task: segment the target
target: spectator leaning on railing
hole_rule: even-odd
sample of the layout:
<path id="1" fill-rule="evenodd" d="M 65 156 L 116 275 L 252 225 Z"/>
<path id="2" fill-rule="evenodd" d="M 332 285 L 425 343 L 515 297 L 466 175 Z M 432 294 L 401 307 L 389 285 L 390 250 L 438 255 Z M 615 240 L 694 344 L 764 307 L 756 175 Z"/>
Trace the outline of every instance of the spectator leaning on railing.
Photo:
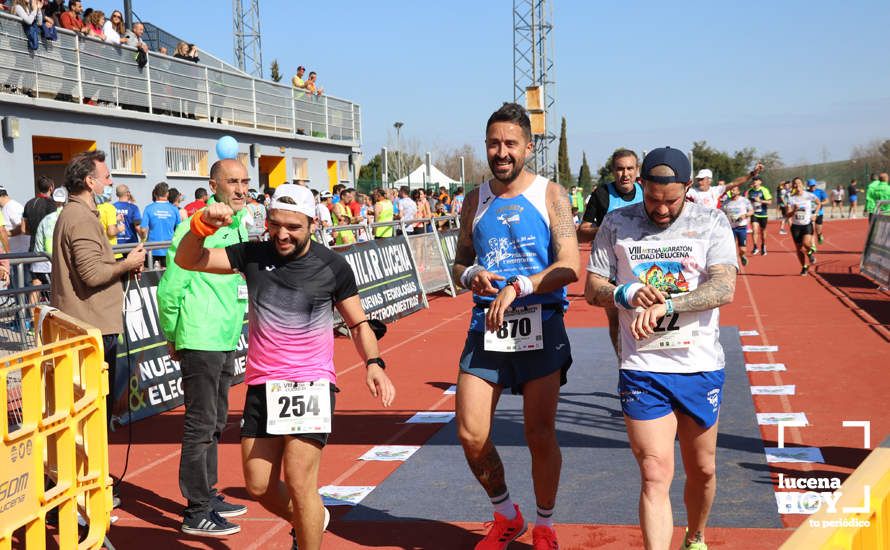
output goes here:
<path id="1" fill-rule="evenodd" d="M 89 31 L 82 18 L 83 8 L 81 0 L 70 0 L 68 4 L 68 11 L 66 11 L 59 16 L 59 23 L 64 29 L 83 34 L 87 34 Z"/>
<path id="2" fill-rule="evenodd" d="M 105 36 L 105 41 L 114 44 L 127 44 L 129 39 L 125 36 L 125 27 L 122 14 L 116 10 L 112 12 L 110 19 L 104 22 L 102 29 Z"/>
<path id="3" fill-rule="evenodd" d="M 173 57 L 179 58 L 197 63 L 199 61 L 197 45 L 189 44 L 183 41 L 182 41 L 177 44 Z"/>
<path id="4" fill-rule="evenodd" d="M 144 34 L 144 25 L 137 21 L 126 34 L 127 44 L 137 48 L 147 54 L 149 50 L 148 45 L 144 42 L 142 38 Z"/>
<path id="5" fill-rule="evenodd" d="M 17 16 L 22 19 L 22 23 L 29 49 L 36 50 L 39 45 L 40 30 L 43 24 L 42 0 L 14 0 L 13 7 L 13 13 Z"/>
<path id="6" fill-rule="evenodd" d="M 105 42 L 106 38 L 103 29 L 106 19 L 103 11 L 99 10 L 94 10 L 87 18 L 86 26 L 88 30 L 88 36 L 96 38 Z"/>

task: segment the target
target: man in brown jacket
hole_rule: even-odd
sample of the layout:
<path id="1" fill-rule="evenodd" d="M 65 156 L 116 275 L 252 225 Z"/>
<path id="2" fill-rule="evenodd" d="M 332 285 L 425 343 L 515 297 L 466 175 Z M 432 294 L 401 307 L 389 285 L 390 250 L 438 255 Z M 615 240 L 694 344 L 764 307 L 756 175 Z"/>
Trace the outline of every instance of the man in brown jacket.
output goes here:
<path id="1" fill-rule="evenodd" d="M 65 313 L 99 329 L 103 336 L 104 356 L 109 368 L 109 387 L 114 387 L 118 335 L 122 332 L 123 289 L 120 282 L 123 274 L 140 271 L 145 261 L 145 251 L 141 243 L 122 261 L 116 262 L 104 229 L 99 220 L 94 194 L 101 194 L 105 186 L 113 185 L 103 151 L 92 151 L 75 156 L 66 168 L 64 184 L 69 194 L 69 200 L 59 217 L 54 231 L 51 279 L 51 305 Z M 110 390 L 106 402 L 108 419 L 110 419 L 114 393 Z"/>

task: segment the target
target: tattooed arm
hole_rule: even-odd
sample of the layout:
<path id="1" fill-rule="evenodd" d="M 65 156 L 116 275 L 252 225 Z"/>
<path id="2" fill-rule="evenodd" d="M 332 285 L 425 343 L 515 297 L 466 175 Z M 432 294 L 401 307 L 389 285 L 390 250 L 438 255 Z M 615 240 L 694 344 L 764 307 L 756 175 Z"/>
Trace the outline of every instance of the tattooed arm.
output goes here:
<path id="1" fill-rule="evenodd" d="M 535 293 L 547 293 L 558 289 L 578 280 L 578 272 L 580 261 L 578 242 L 568 194 L 562 186 L 549 181 L 546 193 L 547 208 L 550 221 L 551 241 L 551 247 L 554 253 L 554 262 L 542 271 L 530 276 Z"/>
<path id="2" fill-rule="evenodd" d="M 709 279 L 700 285 L 696 289 L 673 299 L 673 308 L 677 312 L 703 311 L 716 308 L 731 302 L 734 294 L 737 272 L 734 266 L 727 264 L 718 264 L 708 268 Z"/>
<path id="3" fill-rule="evenodd" d="M 452 270 L 454 280 L 459 282 L 465 270 L 469 267 L 474 264 L 476 256 L 472 240 L 472 225 L 478 199 L 478 188 L 471 191 L 466 195 L 460 216 L 460 227 L 458 239 L 456 246 L 454 264 Z"/>
<path id="4" fill-rule="evenodd" d="M 588 272 L 585 287 L 585 296 L 586 300 L 589 304 L 601 307 L 614 307 L 614 302 L 613 295 L 616 287 L 606 278 L 597 274 Z"/>

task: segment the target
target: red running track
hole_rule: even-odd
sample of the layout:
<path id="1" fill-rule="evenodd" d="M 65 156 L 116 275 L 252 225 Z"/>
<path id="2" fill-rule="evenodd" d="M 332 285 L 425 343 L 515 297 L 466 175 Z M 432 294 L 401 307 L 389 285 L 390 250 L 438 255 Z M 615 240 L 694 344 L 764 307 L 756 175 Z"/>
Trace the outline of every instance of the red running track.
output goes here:
<path id="1" fill-rule="evenodd" d="M 756 396 L 754 400 L 758 412 L 805 412 L 812 426 L 787 432 L 787 443 L 821 447 L 827 464 L 780 465 L 772 474 L 846 476 L 864 457 L 862 431 L 841 427 L 841 420 L 871 420 L 871 446 L 878 444 L 890 431 L 890 418 L 882 414 L 890 391 L 890 380 L 885 373 L 888 344 L 875 325 L 890 315 L 890 297 L 852 276 L 839 290 L 828 288 L 815 277 L 801 278 L 789 237 L 774 235 L 778 225 L 772 222 L 768 257 L 754 257 L 739 278 L 734 302 L 723 310 L 722 324 L 760 332 L 760 336 L 743 338 L 743 343 L 779 345 L 778 353 L 748 354 L 748 362 L 784 362 L 789 370 L 779 373 L 750 373 L 751 385 L 796 384 L 798 393 L 792 396 Z M 393 324 L 381 348 L 399 393 L 393 408 L 384 411 L 369 395 L 364 383 L 364 368 L 348 339 L 336 339 L 336 353 L 340 388 L 334 433 L 324 453 L 320 484 L 378 485 L 398 466 L 398 462 L 363 462 L 356 459 L 375 444 L 421 445 L 439 428 L 435 425 L 402 423 L 417 411 L 454 409 L 454 398 L 442 392 L 456 380 L 456 367 L 468 321 L 469 295 L 432 299 L 430 309 Z M 123 502 L 109 536 L 118 549 L 195 548 L 290 549 L 289 525 L 267 513 L 248 498 L 243 488 L 237 430 L 244 394 L 244 385 L 232 388 L 230 422 L 220 446 L 220 489 L 230 500 L 248 504 L 249 513 L 234 520 L 242 526 L 241 534 L 219 539 L 189 537 L 178 532 L 184 503 L 178 489 L 177 475 L 182 426 L 182 408 L 134 424 L 128 471 L 121 492 Z M 325 536 L 324 549 L 439 549 L 472 548 L 483 531 L 483 523 L 386 522 L 378 523 L 337 521 L 347 510 L 334 506 L 332 527 Z M 855 275 L 867 225 L 861 220 L 828 222 L 817 271 Z M 615 549 L 640 548 L 643 542 L 636 526 L 558 524 L 561 546 L 567 549 Z M 785 529 L 708 529 L 709 547 L 731 549 L 777 548 L 805 516 L 783 516 Z M 583 303 L 581 284 L 572 287 L 573 303 L 566 322 L 572 327 L 601 327 L 607 325 L 602 312 Z M 121 429 L 111 437 L 111 470 L 116 476 L 122 472 L 127 432 Z M 766 446 L 775 446 L 776 429 L 767 425 L 760 430 Z M 530 534 L 525 535 L 510 548 L 530 548 Z M 679 544 L 680 528 L 676 530 L 674 545 Z"/>

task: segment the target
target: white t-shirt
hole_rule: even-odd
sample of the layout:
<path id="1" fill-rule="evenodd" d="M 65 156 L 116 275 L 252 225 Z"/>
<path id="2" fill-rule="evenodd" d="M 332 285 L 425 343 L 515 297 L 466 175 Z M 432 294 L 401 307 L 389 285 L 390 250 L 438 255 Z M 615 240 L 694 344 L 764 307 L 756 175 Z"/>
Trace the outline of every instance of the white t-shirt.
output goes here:
<path id="1" fill-rule="evenodd" d="M 22 222 L 24 209 L 23 205 L 12 199 L 11 198 L 1 210 L 5 219 L 5 227 L 10 234 L 10 252 L 27 252 L 30 244 L 30 236 L 25 234 L 13 236 L 11 234 L 14 227 L 19 226 Z"/>
<path id="2" fill-rule="evenodd" d="M 792 220 L 792 225 L 801 226 L 805 226 L 811 224 L 813 220 L 813 216 L 820 206 L 820 200 L 812 193 L 805 191 L 800 194 L 791 195 L 788 202 L 789 208 L 793 211 Z"/>
<path id="3" fill-rule="evenodd" d="M 679 217 L 667 228 L 659 228 L 650 221 L 641 202 L 607 214 L 595 238 L 587 270 L 619 284 L 638 282 L 651 284 L 675 297 L 694 290 L 708 279 L 708 268 L 717 265 L 729 265 L 737 268 L 735 242 L 726 216 L 717 210 L 690 203 L 685 204 Z M 719 309 L 677 313 L 670 319 L 664 318 L 660 324 L 663 334 L 676 330 L 692 343 L 687 347 L 664 349 L 639 350 L 629 327 L 638 312 L 619 308 L 622 369 L 674 373 L 688 373 L 721 370 L 724 366 L 724 355 L 719 340 Z"/>
<path id="4" fill-rule="evenodd" d="M 836 189 L 838 188 L 831 190 L 831 197 L 833 201 L 843 201 L 844 191 L 843 189 Z"/>
<path id="5" fill-rule="evenodd" d="M 743 216 L 754 209 L 751 203 L 746 197 L 741 197 L 726 201 L 723 206 L 723 210 L 729 220 L 731 227 L 744 227 L 749 224 L 750 218 Z"/>
<path id="6" fill-rule="evenodd" d="M 725 192 L 726 186 L 720 185 L 712 186 L 706 191 L 697 189 L 693 186 L 687 191 L 686 196 L 695 203 L 707 207 L 716 209 L 720 198 Z"/>
<path id="7" fill-rule="evenodd" d="M 417 216 L 417 206 L 414 200 L 408 197 L 398 198 L 398 207 L 401 221 L 406 221 L 415 219 Z M 405 230 L 406 233 L 413 233 L 414 229 L 412 225 L 406 225 Z"/>
<path id="8" fill-rule="evenodd" d="M 111 20 L 106 20 L 103 26 L 103 33 L 105 36 L 105 42 L 119 45 L 121 42 L 121 36 L 115 29 L 112 24 Z"/>

